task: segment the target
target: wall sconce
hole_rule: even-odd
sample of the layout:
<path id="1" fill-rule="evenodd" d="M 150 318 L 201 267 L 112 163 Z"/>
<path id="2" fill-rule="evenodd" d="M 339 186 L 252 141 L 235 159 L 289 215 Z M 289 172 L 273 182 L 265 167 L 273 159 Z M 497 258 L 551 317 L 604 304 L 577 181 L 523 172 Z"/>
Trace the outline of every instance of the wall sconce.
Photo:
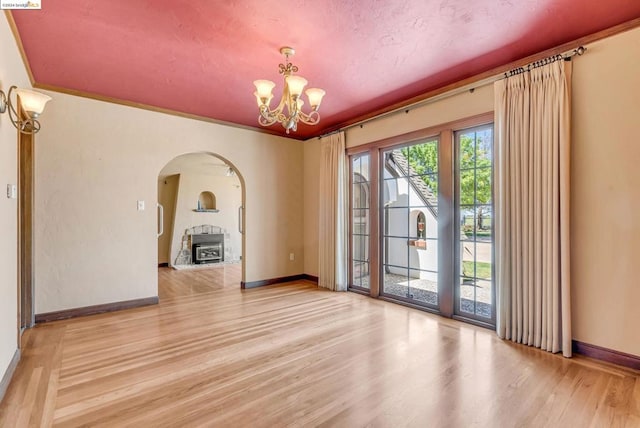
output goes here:
<path id="1" fill-rule="evenodd" d="M 8 107 L 9 116 L 12 123 L 21 133 L 28 134 L 36 134 L 40 129 L 40 124 L 36 118 L 43 112 L 45 105 L 52 98 L 44 94 L 32 90 L 19 88 L 15 86 L 11 86 L 7 95 L 0 89 L 0 114 L 5 113 Z M 24 119 L 19 116 L 11 100 L 11 96 L 14 89 L 16 94 L 16 103 L 19 98 L 22 109 L 28 117 Z"/>

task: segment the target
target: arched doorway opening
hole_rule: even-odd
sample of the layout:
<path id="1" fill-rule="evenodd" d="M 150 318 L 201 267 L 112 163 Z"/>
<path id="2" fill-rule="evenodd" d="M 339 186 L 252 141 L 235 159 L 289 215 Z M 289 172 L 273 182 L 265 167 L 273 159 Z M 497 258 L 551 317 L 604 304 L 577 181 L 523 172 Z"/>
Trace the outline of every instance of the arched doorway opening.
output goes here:
<path id="1" fill-rule="evenodd" d="M 214 153 L 200 152 L 180 155 L 168 162 L 158 174 L 157 200 L 158 204 L 158 238 L 159 298 L 204 292 L 223 287 L 239 287 L 245 275 L 245 245 L 244 226 L 245 187 L 242 175 L 230 161 Z"/>

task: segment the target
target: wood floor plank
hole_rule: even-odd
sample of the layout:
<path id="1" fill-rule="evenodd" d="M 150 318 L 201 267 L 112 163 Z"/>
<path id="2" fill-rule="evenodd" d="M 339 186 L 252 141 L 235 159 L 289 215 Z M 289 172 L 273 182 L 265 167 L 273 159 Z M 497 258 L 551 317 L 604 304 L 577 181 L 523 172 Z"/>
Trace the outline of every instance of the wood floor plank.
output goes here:
<path id="1" fill-rule="evenodd" d="M 159 268 L 160 305 L 55 322 L 39 326 L 26 333 L 22 359 L 0 409 L 0 426 L 111 427 L 253 426 L 258 427 L 289 426 L 431 426 L 435 427 L 500 426 L 640 426 L 640 373 L 581 357 L 570 359 L 500 340 L 492 331 L 352 293 L 332 293 L 302 281 L 241 291 L 239 264 L 187 271 Z"/>

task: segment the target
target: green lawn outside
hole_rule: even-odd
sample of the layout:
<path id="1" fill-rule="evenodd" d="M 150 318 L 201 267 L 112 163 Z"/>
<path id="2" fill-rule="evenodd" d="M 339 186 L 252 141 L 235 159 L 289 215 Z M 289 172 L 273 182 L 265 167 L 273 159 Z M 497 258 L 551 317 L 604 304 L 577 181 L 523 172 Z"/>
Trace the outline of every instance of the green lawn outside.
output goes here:
<path id="1" fill-rule="evenodd" d="M 475 276 L 480 279 L 490 279 L 492 271 L 491 263 L 483 262 L 476 262 L 476 267 L 477 271 Z M 467 277 L 474 277 L 474 263 L 471 261 L 463 261 L 463 275 Z"/>

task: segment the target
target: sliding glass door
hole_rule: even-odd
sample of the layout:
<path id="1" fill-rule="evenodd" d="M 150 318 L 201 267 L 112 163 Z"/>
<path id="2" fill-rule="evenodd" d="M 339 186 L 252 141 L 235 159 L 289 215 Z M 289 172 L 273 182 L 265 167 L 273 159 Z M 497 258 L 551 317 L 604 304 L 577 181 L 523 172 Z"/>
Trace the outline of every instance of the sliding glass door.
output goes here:
<path id="1" fill-rule="evenodd" d="M 422 307 L 445 315 L 486 325 L 495 324 L 495 303 L 493 245 L 493 126 L 489 123 L 483 126 L 452 128 L 444 128 L 433 136 L 416 139 L 414 133 L 405 144 L 400 137 L 351 156 L 351 206 L 350 288 L 365 291 L 374 296 Z"/>
<path id="2" fill-rule="evenodd" d="M 438 139 L 433 138 L 408 146 L 382 151 L 382 226 L 382 255 L 381 294 L 412 303 L 438 308 Z"/>

